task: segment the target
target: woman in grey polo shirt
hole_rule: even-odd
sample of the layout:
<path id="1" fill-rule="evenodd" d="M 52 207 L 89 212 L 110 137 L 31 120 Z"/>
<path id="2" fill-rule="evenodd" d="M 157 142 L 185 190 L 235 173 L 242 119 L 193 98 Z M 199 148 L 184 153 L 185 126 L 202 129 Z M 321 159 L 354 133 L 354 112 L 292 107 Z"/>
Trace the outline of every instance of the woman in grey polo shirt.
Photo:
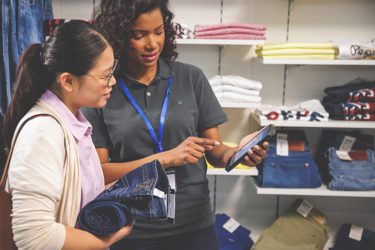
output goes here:
<path id="1" fill-rule="evenodd" d="M 206 166 L 204 155 L 214 166 L 223 167 L 237 149 L 222 145 L 217 126 L 228 120 L 221 108 L 206 78 L 201 70 L 194 66 L 174 61 L 176 57 L 175 32 L 172 25 L 173 15 L 168 8 L 168 0 L 120 0 L 106 1 L 102 0 L 94 18 L 95 24 L 107 31 L 112 45 L 120 59 L 120 70 L 117 74 L 117 83 L 106 106 L 101 109 L 85 109 L 86 116 L 93 125 L 93 139 L 100 157 L 106 180 L 108 183 L 118 179 L 122 175 L 154 159 L 158 159 L 171 175 L 171 180 L 176 182 L 176 200 L 175 223 L 160 222 L 136 221 L 131 236 L 111 248 L 115 249 L 217 249 L 218 245 L 214 225 L 214 218 L 209 198 L 208 182 L 206 176 Z M 252 165 L 260 163 L 266 154 L 267 142 L 263 147 L 259 147 L 245 157 L 245 164 Z"/>

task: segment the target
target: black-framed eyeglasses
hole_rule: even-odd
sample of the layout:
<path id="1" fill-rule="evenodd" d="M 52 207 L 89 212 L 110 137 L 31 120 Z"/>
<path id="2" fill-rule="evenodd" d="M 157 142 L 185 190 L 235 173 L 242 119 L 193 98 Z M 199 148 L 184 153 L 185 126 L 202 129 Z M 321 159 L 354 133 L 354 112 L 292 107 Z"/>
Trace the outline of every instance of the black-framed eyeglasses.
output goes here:
<path id="1" fill-rule="evenodd" d="M 106 82 L 106 87 L 110 88 L 109 87 L 109 84 L 111 79 L 116 71 L 118 67 L 118 63 L 119 61 L 120 60 L 116 59 L 115 58 L 113 67 L 109 75 L 104 78 L 101 79 L 104 79 Z M 95 76 L 90 74 L 85 74 L 87 75 L 95 78 L 99 78 Z"/>

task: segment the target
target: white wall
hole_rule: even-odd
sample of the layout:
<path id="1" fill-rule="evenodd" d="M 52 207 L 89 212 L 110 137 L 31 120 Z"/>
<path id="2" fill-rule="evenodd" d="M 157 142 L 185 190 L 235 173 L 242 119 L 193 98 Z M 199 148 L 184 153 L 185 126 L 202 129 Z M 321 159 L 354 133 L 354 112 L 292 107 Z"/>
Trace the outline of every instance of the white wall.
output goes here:
<path id="1" fill-rule="evenodd" d="M 371 0 L 291 0 L 289 42 L 357 41 L 369 41 L 375 37 L 375 14 L 375 1 Z M 268 28 L 267 36 L 269 42 L 285 42 L 287 38 L 288 6 L 288 0 L 223 0 L 223 11 L 221 15 L 221 0 L 171 0 L 172 8 L 176 15 L 175 21 L 187 24 L 192 27 L 196 24 L 212 24 L 222 22 L 245 22 L 266 24 Z M 216 212 L 225 212 L 253 231 L 254 239 L 267 227 L 272 224 L 275 218 L 276 196 L 257 196 L 249 177 L 242 177 L 218 176 L 216 190 Z M 285 105 L 293 105 L 301 101 L 313 98 L 322 99 L 324 87 L 343 84 L 357 77 L 375 80 L 375 68 L 367 66 L 287 66 L 285 101 Z M 283 101 L 284 65 L 263 65 L 250 57 L 254 53 L 248 46 L 227 46 L 222 49 L 221 74 L 236 74 L 253 79 L 262 81 L 264 88 L 261 93 L 265 104 L 281 105 Z M 333 233 L 343 223 L 347 222 L 361 225 L 375 230 L 375 199 L 363 198 L 306 197 L 326 214 Z M 214 46 L 180 45 L 179 49 L 180 55 L 178 60 L 194 64 L 202 68 L 208 77 L 218 74 L 219 62 L 219 48 Z M 237 141 L 243 136 L 257 127 L 249 117 L 250 110 L 240 109 L 225 109 L 231 121 L 224 125 L 220 129 L 223 139 L 230 141 Z M 94 1 L 90 0 L 53 0 L 55 17 L 74 19 L 90 19 Z M 280 201 L 281 212 L 285 211 L 296 197 L 289 197 L 281 196 Z M 312 145 L 316 145 L 321 129 L 311 129 L 307 133 Z M 212 193 L 214 189 L 214 177 L 209 177 Z"/>

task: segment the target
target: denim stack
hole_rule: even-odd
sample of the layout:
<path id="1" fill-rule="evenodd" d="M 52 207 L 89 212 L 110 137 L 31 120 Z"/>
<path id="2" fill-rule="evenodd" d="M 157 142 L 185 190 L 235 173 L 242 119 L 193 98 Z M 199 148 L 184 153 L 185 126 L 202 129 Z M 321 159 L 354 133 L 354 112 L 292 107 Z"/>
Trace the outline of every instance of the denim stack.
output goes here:
<path id="1" fill-rule="evenodd" d="M 277 151 L 277 142 L 279 134 L 269 141 L 270 145 L 270 149 L 259 170 L 259 173 L 257 179 L 259 186 L 264 187 L 291 188 L 315 188 L 321 186 L 321 179 L 319 175 L 318 167 L 314 159 L 312 154 L 304 132 L 302 131 L 288 131 L 283 133 L 287 136 L 288 155 L 279 155 Z"/>
<path id="2" fill-rule="evenodd" d="M 336 238 L 335 246 L 330 250 L 375 250 L 375 232 L 370 230 L 366 229 L 360 227 L 347 224 L 341 225 L 341 227 Z"/>
<path id="3" fill-rule="evenodd" d="M 77 223 L 78 227 L 84 230 L 92 233 L 96 235 L 108 235 L 117 231 L 137 218 L 141 218 L 149 220 L 168 220 L 168 208 L 170 201 L 170 188 L 167 175 L 159 161 L 155 160 L 136 169 L 124 175 L 112 186 L 108 189 L 104 191 L 93 200 L 83 207 L 78 216 Z"/>
<path id="4" fill-rule="evenodd" d="M 253 242 L 250 236 L 251 231 L 247 229 L 242 226 L 237 222 L 225 214 L 216 214 L 216 219 L 215 226 L 219 241 L 219 250 L 249 250 L 253 246 Z"/>
<path id="5" fill-rule="evenodd" d="M 15 79 L 16 69 L 20 57 L 23 51 L 33 43 L 40 43 L 44 41 L 43 30 L 43 20 L 53 18 L 52 4 L 50 0 L 1 0 L 1 29 L 2 37 L 1 44 L 2 60 L 0 64 L 0 101 L 1 107 L 0 112 L 0 116 L 4 114 L 10 102 L 13 88 L 13 84 Z"/>
<path id="6" fill-rule="evenodd" d="M 325 108 L 329 113 L 331 119 L 338 120 L 346 120 L 375 121 L 375 81 L 372 82 L 363 80 L 358 78 L 342 86 L 325 88 L 326 95 L 323 100 L 323 104 Z"/>
<path id="7" fill-rule="evenodd" d="M 375 162 L 374 141 L 373 136 L 360 133 L 359 131 L 354 131 L 350 132 L 330 130 L 324 130 L 318 147 L 316 158 L 320 167 L 321 175 L 328 184 L 328 188 L 335 190 L 361 191 L 368 190 L 375 190 Z"/>

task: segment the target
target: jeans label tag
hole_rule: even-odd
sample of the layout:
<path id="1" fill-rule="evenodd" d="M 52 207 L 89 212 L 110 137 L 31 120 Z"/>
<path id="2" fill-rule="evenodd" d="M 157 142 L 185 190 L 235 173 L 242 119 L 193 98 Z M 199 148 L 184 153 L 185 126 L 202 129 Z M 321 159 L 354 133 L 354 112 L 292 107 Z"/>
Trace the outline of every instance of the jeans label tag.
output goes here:
<path id="1" fill-rule="evenodd" d="M 363 233 L 363 228 L 359 226 L 353 225 L 352 224 L 351 229 L 349 234 L 349 238 L 359 241 L 361 241 Z"/>
<path id="2" fill-rule="evenodd" d="M 175 222 L 175 195 L 174 193 L 170 193 L 168 194 L 167 203 L 167 213 L 168 221 L 174 224 Z"/>
<path id="3" fill-rule="evenodd" d="M 172 188 L 170 189 L 176 190 L 176 176 L 174 171 L 172 172 L 167 172 L 167 175 L 170 187 Z"/>
<path id="4" fill-rule="evenodd" d="M 166 199 L 166 194 L 160 190 L 156 188 L 154 188 L 153 192 L 153 196 L 155 196 L 162 199 Z"/>
<path id="5" fill-rule="evenodd" d="M 352 161 L 352 159 L 349 154 L 350 153 L 346 151 L 342 151 L 336 150 L 336 154 L 338 158 L 344 161 Z"/>
<path id="6" fill-rule="evenodd" d="M 352 148 L 356 140 L 356 138 L 354 137 L 349 136 L 345 136 L 340 146 L 339 151 L 344 151 L 348 152 L 351 151 Z"/>
<path id="7" fill-rule="evenodd" d="M 237 221 L 231 218 L 223 225 L 223 228 L 227 230 L 228 232 L 233 233 L 240 225 Z"/>
<path id="8" fill-rule="evenodd" d="M 297 212 L 305 218 L 307 218 L 307 217 L 312 210 L 313 209 L 313 205 L 308 202 L 309 201 L 303 200 L 297 209 Z"/>
<path id="9" fill-rule="evenodd" d="M 277 137 L 276 154 L 282 156 L 288 156 L 289 154 L 289 147 L 287 137 L 289 136 L 286 134 L 279 133 L 278 132 Z"/>

